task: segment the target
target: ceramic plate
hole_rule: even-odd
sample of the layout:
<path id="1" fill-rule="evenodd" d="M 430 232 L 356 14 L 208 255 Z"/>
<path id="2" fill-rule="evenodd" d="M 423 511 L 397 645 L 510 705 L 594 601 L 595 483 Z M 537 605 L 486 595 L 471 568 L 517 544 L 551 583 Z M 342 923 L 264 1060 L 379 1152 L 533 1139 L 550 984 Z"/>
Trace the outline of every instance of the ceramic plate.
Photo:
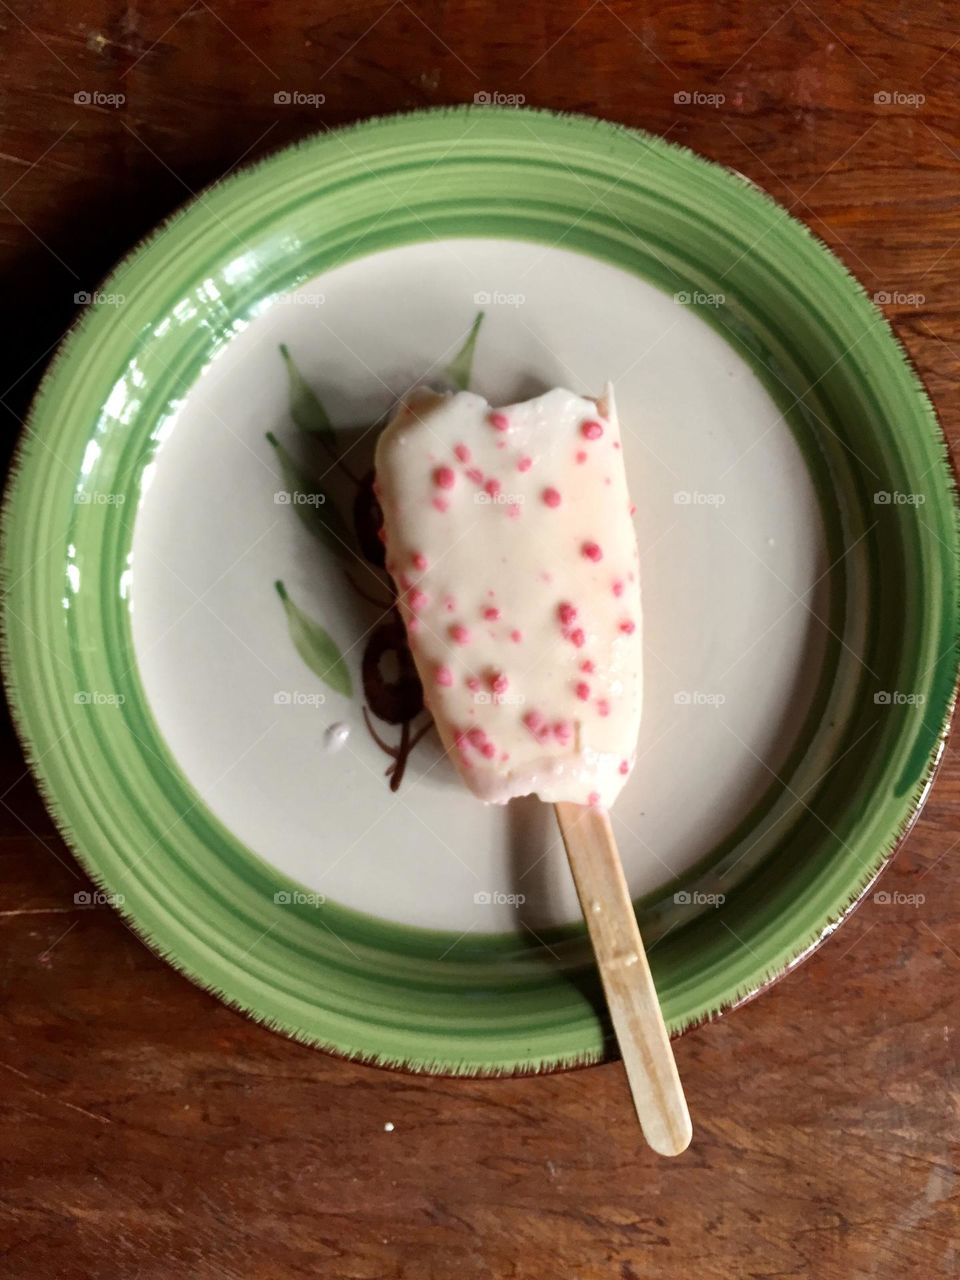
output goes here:
<path id="1" fill-rule="evenodd" d="M 16 720 L 51 810 L 84 866 L 145 940 L 196 981 L 273 1027 L 348 1056 L 448 1073 L 537 1069 L 597 1060 L 608 1044 L 594 973 L 552 812 L 532 801 L 485 809 L 460 788 L 429 727 L 382 570 L 368 476 L 377 426 L 402 392 L 422 380 L 468 384 L 502 404 L 559 384 L 589 394 L 615 382 L 639 533 L 645 593 L 647 702 L 637 765 L 614 821 L 668 1021 L 675 1032 L 729 1007 L 783 972 L 838 923 L 876 875 L 918 810 L 944 742 L 956 686 L 957 512 L 945 447 L 928 401 L 879 312 L 834 257 L 780 207 L 739 177 L 648 136 L 581 118 L 489 108 L 417 113 L 323 134 L 201 195 L 127 259 L 89 300 L 35 402 L 5 509 L 6 673 Z"/>

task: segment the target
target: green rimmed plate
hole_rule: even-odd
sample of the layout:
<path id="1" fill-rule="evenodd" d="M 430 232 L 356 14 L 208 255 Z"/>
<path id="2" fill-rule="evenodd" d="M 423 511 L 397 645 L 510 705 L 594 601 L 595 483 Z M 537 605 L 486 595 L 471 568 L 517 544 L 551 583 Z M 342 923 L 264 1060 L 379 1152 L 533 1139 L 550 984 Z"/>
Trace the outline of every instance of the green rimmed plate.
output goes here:
<path id="1" fill-rule="evenodd" d="M 551 815 L 530 803 L 486 811 L 460 791 L 423 722 L 376 564 L 366 475 L 377 421 L 407 385 L 446 372 L 479 310 L 485 314 L 471 354 L 453 371 L 501 402 L 562 382 L 585 392 L 616 382 L 643 557 L 648 700 L 638 768 L 615 813 L 618 835 L 668 1020 L 676 1031 L 751 995 L 815 945 L 867 888 L 918 810 L 943 744 L 956 688 L 956 503 L 944 445 L 928 402 L 880 315 L 839 263 L 779 207 L 732 174 L 640 133 L 541 112 L 476 109 L 399 116 L 310 140 L 205 193 L 124 262 L 93 298 L 38 394 L 5 510 L 6 674 L 15 715 L 51 809 L 81 861 L 147 940 L 197 981 L 279 1029 L 354 1057 L 441 1071 L 509 1071 L 597 1060 L 606 1045 L 598 995 Z"/>

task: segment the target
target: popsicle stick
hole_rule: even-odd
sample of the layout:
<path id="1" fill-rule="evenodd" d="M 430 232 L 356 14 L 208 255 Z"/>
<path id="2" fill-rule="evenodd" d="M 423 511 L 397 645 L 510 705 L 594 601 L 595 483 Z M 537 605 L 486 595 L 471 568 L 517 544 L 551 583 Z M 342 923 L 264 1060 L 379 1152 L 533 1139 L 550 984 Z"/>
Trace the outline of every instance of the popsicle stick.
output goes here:
<path id="1" fill-rule="evenodd" d="M 581 905 L 587 923 L 615 1033 L 617 1037 L 639 1121 L 647 1143 L 661 1155 L 677 1155 L 687 1148 L 693 1132 L 689 1113 L 607 813 L 600 808 L 558 802 L 555 808 Z"/>

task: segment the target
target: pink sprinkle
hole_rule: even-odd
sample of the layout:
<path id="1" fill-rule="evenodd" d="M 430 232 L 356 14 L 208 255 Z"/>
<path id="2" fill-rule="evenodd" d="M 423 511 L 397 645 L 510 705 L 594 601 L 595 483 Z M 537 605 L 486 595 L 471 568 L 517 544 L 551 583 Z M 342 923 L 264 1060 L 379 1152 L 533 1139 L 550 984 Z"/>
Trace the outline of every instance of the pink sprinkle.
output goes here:
<path id="1" fill-rule="evenodd" d="M 543 726 L 543 717 L 538 711 L 532 710 L 525 713 L 522 718 L 522 723 L 532 734 L 536 735 Z"/>
<path id="2" fill-rule="evenodd" d="M 483 617 L 489 621 L 498 621 L 501 616 L 499 608 L 492 606 L 486 606 L 483 611 Z"/>
<path id="3" fill-rule="evenodd" d="M 454 678 L 451 670 L 447 665 L 442 665 L 437 668 L 435 676 L 436 683 L 443 687 L 448 687 L 452 686 Z"/>
<path id="4" fill-rule="evenodd" d="M 605 698 L 597 701 L 597 710 L 599 715 L 604 718 L 608 716 L 610 712 L 610 704 Z"/>
<path id="5" fill-rule="evenodd" d="M 562 500 L 559 492 L 556 488 L 548 487 L 543 492 L 543 501 L 548 507 L 555 508 L 559 506 Z"/>
<path id="6" fill-rule="evenodd" d="M 591 806 L 599 806 L 600 802 L 600 796 L 598 792 L 594 791 L 588 795 L 588 804 Z"/>
<path id="7" fill-rule="evenodd" d="M 426 606 L 429 598 L 427 594 L 421 590 L 415 588 L 408 594 L 408 602 L 411 610 L 417 611 Z"/>
<path id="8" fill-rule="evenodd" d="M 501 484 L 496 478 L 489 478 L 484 485 L 485 492 L 492 497 L 496 497 L 501 492 Z"/>
<path id="9" fill-rule="evenodd" d="M 521 509 L 518 503 L 510 503 L 507 507 L 507 515 L 512 518 L 520 517 Z"/>
<path id="10" fill-rule="evenodd" d="M 409 619 L 407 623 L 407 633 L 411 636 L 419 632 L 421 624 L 419 618 L 414 616 Z"/>
<path id="11" fill-rule="evenodd" d="M 594 562 L 599 562 L 603 556 L 602 550 L 596 542 L 588 541 L 582 544 L 581 551 L 582 555 Z"/>
<path id="12" fill-rule="evenodd" d="M 582 701 L 587 701 L 590 696 L 590 687 L 586 682 L 582 681 L 576 684 L 575 691 L 577 698 Z"/>
<path id="13" fill-rule="evenodd" d="M 577 628 L 570 632 L 569 637 L 570 640 L 573 645 L 578 648 L 582 647 L 585 642 L 585 634 L 582 628 Z"/>
<path id="14" fill-rule="evenodd" d="M 585 659 L 580 664 L 580 670 L 585 673 L 590 674 L 594 673 L 595 669 L 595 666 L 593 661 L 589 659 Z"/>
<path id="15" fill-rule="evenodd" d="M 492 675 L 490 682 L 492 690 L 500 695 L 505 692 L 509 686 L 508 678 L 501 672 L 497 672 Z"/>
<path id="16" fill-rule="evenodd" d="M 421 552 L 415 552 L 412 557 L 412 562 L 415 568 L 420 571 L 425 571 L 428 567 L 428 561 L 426 556 Z"/>
<path id="17" fill-rule="evenodd" d="M 435 509 L 442 513 L 446 512 L 449 508 L 449 504 L 447 500 L 440 496 L 433 497 L 433 505 Z"/>
<path id="18" fill-rule="evenodd" d="M 439 466 L 434 473 L 434 481 L 440 487 L 446 489 L 450 489 L 454 486 L 456 478 L 454 471 L 449 466 Z"/>
<path id="19" fill-rule="evenodd" d="M 619 768 L 619 772 L 621 775 L 625 775 L 629 773 L 629 762 L 625 759 L 621 761 Z"/>
<path id="20" fill-rule="evenodd" d="M 449 630 L 450 637 L 456 644 L 465 645 L 470 641 L 470 634 L 468 628 L 462 624 L 458 623 L 452 625 Z"/>
<path id="21" fill-rule="evenodd" d="M 581 426 L 581 433 L 586 439 L 593 440 L 599 439 L 603 434 L 603 428 L 600 422 L 593 420 L 587 420 Z"/>
<path id="22" fill-rule="evenodd" d="M 471 458 L 471 454 L 469 449 L 464 443 L 459 443 L 455 445 L 454 452 L 455 456 L 460 462 L 465 464 L 469 462 Z"/>
<path id="23" fill-rule="evenodd" d="M 483 730 L 478 727 L 473 727 L 467 731 L 466 736 L 471 745 L 479 749 L 483 746 L 487 739 L 486 735 Z"/>
<path id="24" fill-rule="evenodd" d="M 496 753 L 496 748 L 492 742 L 486 741 L 480 748 L 480 752 L 483 757 L 487 759 L 492 759 Z"/>
<path id="25" fill-rule="evenodd" d="M 551 731 L 549 725 L 543 723 L 535 734 L 538 742 L 543 743 L 550 737 Z"/>
<path id="26" fill-rule="evenodd" d="M 507 415 L 501 412 L 492 412 L 489 416 L 489 422 L 496 430 L 504 431 L 508 429 L 509 421 Z"/>
<path id="27" fill-rule="evenodd" d="M 377 535 L 381 543 L 386 543 L 386 533 L 385 528 L 381 526 L 377 531 Z"/>
<path id="28" fill-rule="evenodd" d="M 478 678 L 474 676 L 471 676 L 466 679 L 465 683 L 470 690 L 474 692 L 478 691 L 480 688 L 480 682 Z"/>
<path id="29" fill-rule="evenodd" d="M 613 581 L 612 588 L 613 594 L 617 597 L 622 596 L 625 588 L 622 580 L 618 579 Z"/>
<path id="30" fill-rule="evenodd" d="M 562 602 L 558 607 L 558 615 L 561 622 L 564 626 L 569 626 L 577 619 L 577 610 L 570 602 Z"/>
<path id="31" fill-rule="evenodd" d="M 636 629 L 636 625 L 632 619 L 624 619 L 619 624 L 619 629 L 623 634 L 632 635 Z"/>
<path id="32" fill-rule="evenodd" d="M 510 632 L 510 639 L 515 643 L 519 643 L 523 640 L 522 634 L 520 630 L 515 629 Z"/>
<path id="33" fill-rule="evenodd" d="M 483 472 L 478 468 L 474 467 L 467 470 L 466 475 L 474 483 L 479 485 L 483 483 Z"/>
<path id="34" fill-rule="evenodd" d="M 532 459 L 528 456 L 525 455 L 520 458 L 518 464 L 518 470 L 521 472 L 527 472 L 532 466 Z"/>
<path id="35" fill-rule="evenodd" d="M 563 744 L 569 741 L 572 735 L 572 730 L 569 722 L 561 720 L 556 722 L 553 727 L 553 733 L 558 742 Z"/>
<path id="36" fill-rule="evenodd" d="M 580 450 L 575 454 L 575 459 L 578 464 L 584 464 L 587 460 L 587 452 Z"/>
<path id="37" fill-rule="evenodd" d="M 446 611 L 450 612 L 454 611 L 456 604 L 456 600 L 451 596 L 447 596 L 444 601 L 444 607 Z"/>
<path id="38" fill-rule="evenodd" d="M 629 507 L 629 513 L 631 517 L 634 516 L 637 510 L 636 504 L 631 503 Z"/>

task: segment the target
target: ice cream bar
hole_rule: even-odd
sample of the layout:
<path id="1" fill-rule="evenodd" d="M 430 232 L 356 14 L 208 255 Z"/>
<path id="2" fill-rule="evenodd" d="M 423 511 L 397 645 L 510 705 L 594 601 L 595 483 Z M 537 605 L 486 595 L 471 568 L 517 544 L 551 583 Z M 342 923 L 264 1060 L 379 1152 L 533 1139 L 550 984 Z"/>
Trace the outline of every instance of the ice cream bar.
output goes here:
<path id="1" fill-rule="evenodd" d="M 446 749 L 472 792 L 488 803 L 534 793 L 544 801 L 611 806 L 633 767 L 642 703 L 641 613 L 637 549 L 612 389 L 596 401 L 559 388 L 526 402 L 495 409 L 474 393 L 440 394 L 423 388 L 407 396 L 378 442 L 376 468 L 387 558 L 426 700 Z"/>

